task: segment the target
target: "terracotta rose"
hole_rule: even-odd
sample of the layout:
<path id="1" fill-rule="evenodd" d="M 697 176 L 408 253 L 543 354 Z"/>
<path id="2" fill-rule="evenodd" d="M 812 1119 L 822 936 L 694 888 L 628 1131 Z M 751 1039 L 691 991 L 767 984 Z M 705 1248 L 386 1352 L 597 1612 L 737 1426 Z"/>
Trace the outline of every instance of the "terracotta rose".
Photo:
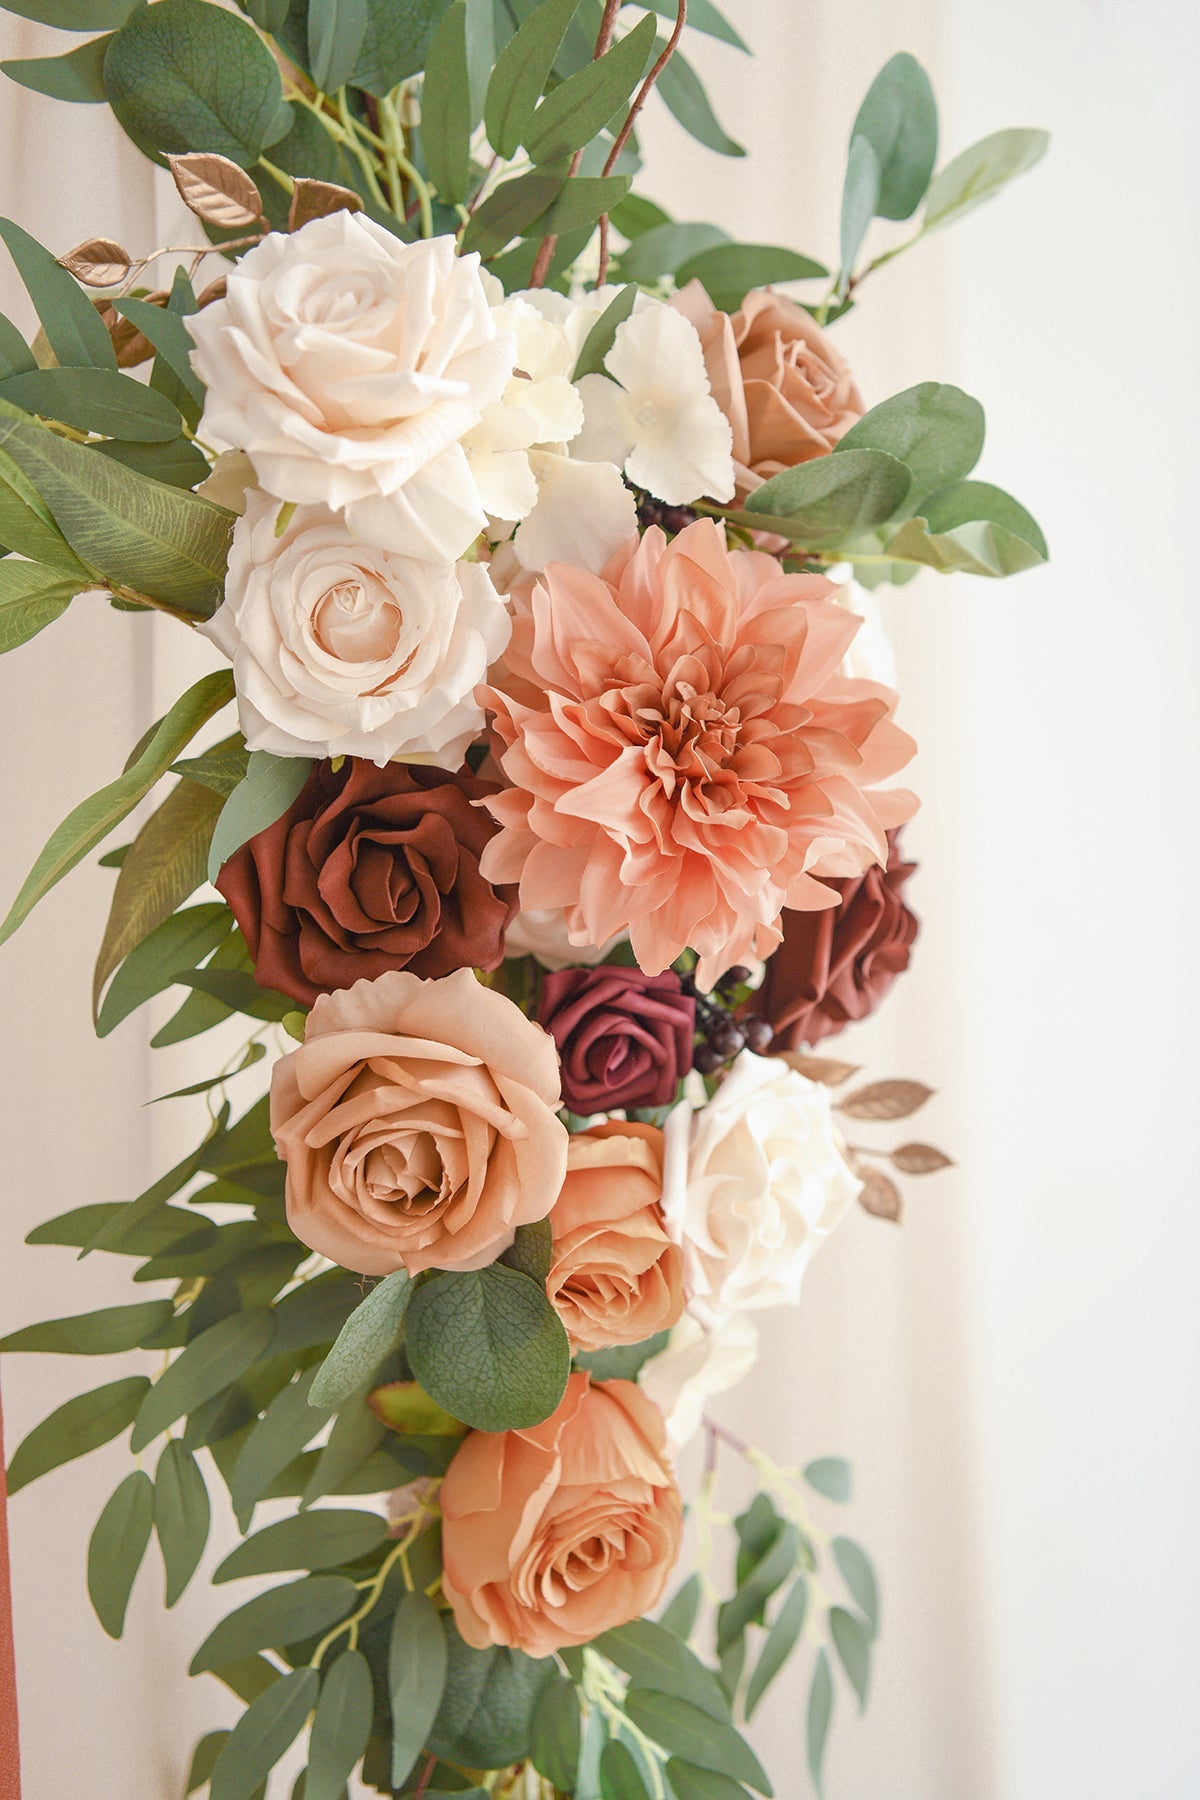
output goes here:
<path id="1" fill-rule="evenodd" d="M 640 1123 L 613 1121 L 570 1136 L 565 1184 L 549 1216 L 555 1237 L 547 1292 L 568 1333 L 573 1349 L 585 1351 L 641 1342 L 678 1322 L 684 1307 L 682 1250 L 667 1235 L 662 1212 L 663 1132 Z"/>
<path id="2" fill-rule="evenodd" d="M 904 901 L 902 890 L 918 865 L 903 861 L 897 832 L 890 832 L 887 868 L 874 866 L 861 876 L 831 882 L 841 893 L 840 905 L 819 914 L 785 910 L 782 916 L 783 942 L 767 963 L 764 980 L 749 1009 L 764 1015 L 775 1028 L 775 1051 L 811 1046 L 875 1011 L 897 978 L 907 967 L 919 922 Z"/>
<path id="3" fill-rule="evenodd" d="M 557 1059 L 551 1039 L 506 997 L 481 985 L 469 970 L 434 981 L 395 971 L 317 999 L 309 1016 L 304 1043 L 275 1064 L 271 1087 L 271 1130 L 287 1171 L 286 1201 L 289 1224 L 302 1243 L 347 1268 L 369 1275 L 483 1267 L 511 1245 L 517 1226 L 544 1218 L 559 1195 L 566 1169 L 567 1133 L 555 1113 L 560 1102 Z"/>
<path id="4" fill-rule="evenodd" d="M 683 1504 L 667 1459 L 663 1416 L 633 1382 L 592 1383 L 586 1372 L 571 1375 L 563 1401 L 552 1416 L 534 1429 L 501 1433 L 471 1432 L 456 1455 L 442 1483 L 444 1590 L 462 1637 L 477 1649 L 500 1643 L 537 1658 L 580 1643 L 651 1611 L 660 1599 L 679 1550 Z"/>
<path id="5" fill-rule="evenodd" d="M 699 331 L 712 392 L 732 425 L 734 464 L 738 501 L 780 471 L 827 454 L 866 408 L 851 371 L 830 338 L 799 303 L 768 289 L 749 292 L 740 310 L 731 316 L 716 310 L 699 281 L 691 281 L 672 301 Z"/>
<path id="6" fill-rule="evenodd" d="M 516 910 L 516 888 L 496 888 L 479 873 L 479 858 L 497 829 L 476 801 L 497 789 L 467 773 L 451 774 L 433 767 L 347 758 L 336 772 L 329 760 L 318 763 L 297 799 L 278 821 L 245 843 L 222 867 L 216 885 L 228 901 L 253 956 L 257 981 L 310 1006 L 318 995 L 395 969 L 434 979 L 464 967 L 496 968 L 503 957 L 505 932 Z"/>
<path id="7" fill-rule="evenodd" d="M 638 969 L 607 965 L 551 971 L 543 977 L 538 1018 L 557 1043 L 561 1058 L 564 1104 L 581 1115 L 632 1107 L 666 1106 L 675 1100 L 679 1082 L 691 1069 L 695 1032 L 695 999 L 683 992 L 678 976 L 671 970 L 651 976 Z"/>

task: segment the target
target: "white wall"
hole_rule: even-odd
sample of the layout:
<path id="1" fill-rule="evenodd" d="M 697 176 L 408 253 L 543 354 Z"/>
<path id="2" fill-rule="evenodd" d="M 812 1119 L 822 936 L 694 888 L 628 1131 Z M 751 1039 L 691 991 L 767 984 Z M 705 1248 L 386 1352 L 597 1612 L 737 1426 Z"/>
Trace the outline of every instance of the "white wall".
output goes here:
<path id="1" fill-rule="evenodd" d="M 988 405 L 986 472 L 1027 500 L 1049 532 L 1055 563 L 1009 584 L 926 581 L 891 602 L 925 810 L 910 832 L 924 932 L 912 972 L 880 1018 L 845 1045 L 872 1073 L 917 1075 L 940 1090 L 919 1130 L 957 1156 L 958 1171 L 909 1188 L 903 1229 L 855 1217 L 813 1267 L 801 1315 L 772 1322 L 769 1362 L 727 1413 L 784 1461 L 840 1451 L 854 1459 L 859 1488 L 848 1526 L 875 1554 L 884 1583 L 885 1633 L 866 1722 L 842 1707 L 830 1752 L 830 1800 L 1187 1800 L 1200 1790 L 1194 1712 L 1200 1380 L 1192 1295 L 1199 1264 L 1192 1149 L 1195 864 L 1187 777 L 1195 775 L 1195 621 L 1189 551 L 1200 384 L 1191 315 L 1197 280 L 1194 15 L 1170 0 L 939 1 L 735 0 L 729 9 L 762 53 L 754 68 L 715 45 L 696 61 L 738 84 L 721 109 L 754 154 L 740 166 L 697 153 L 668 121 L 648 121 L 653 193 L 682 215 L 717 217 L 740 233 L 831 255 L 846 134 L 870 75 L 894 49 L 912 48 L 936 76 L 948 151 L 1010 122 L 1051 127 L 1053 158 L 996 205 L 879 275 L 840 330 L 872 400 L 927 376 L 959 381 Z M 29 1226 L 55 1209 L 125 1193 L 170 1157 L 172 1127 L 139 1107 L 178 1078 L 133 1020 L 101 1046 L 89 1037 L 86 1000 L 106 878 L 81 870 L 41 907 L 1 959 L 7 1180 L 0 1218 L 0 1318 L 5 1326 L 126 1296 L 120 1270 L 19 1244 Z M 199 1593 L 163 1616 L 155 1579 L 142 1575 L 126 1642 L 110 1646 L 82 1598 L 85 1537 L 125 1458 L 112 1450 L 47 1479 L 12 1504 L 28 1800 L 175 1800 L 186 1744 L 222 1714 L 219 1690 L 182 1673 L 210 1613 Z M 0 666 L 0 714 L 9 783 L 2 887 L 13 891 L 53 821 L 118 763 L 179 673 L 163 633 L 90 603 Z M 2 207 L 61 248 L 98 229 L 148 249 L 157 231 L 145 169 L 96 112 L 71 111 L 4 91 Z M 4 1370 L 10 1444 L 81 1382 L 78 1362 L 11 1359 Z M 803 1796 L 799 1684 L 784 1683 L 763 1716 L 762 1741 L 783 1800 Z M 33 31 L 4 16 L 2 53 L 33 54 Z"/>

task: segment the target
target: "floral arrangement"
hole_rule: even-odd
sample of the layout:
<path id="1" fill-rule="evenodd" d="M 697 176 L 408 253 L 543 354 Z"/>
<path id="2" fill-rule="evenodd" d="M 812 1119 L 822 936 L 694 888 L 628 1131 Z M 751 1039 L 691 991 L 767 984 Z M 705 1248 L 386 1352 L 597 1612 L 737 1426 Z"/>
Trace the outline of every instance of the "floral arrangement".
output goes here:
<path id="1" fill-rule="evenodd" d="M 0 319 L 0 650 L 14 649 L 89 593 L 126 612 L 163 613 L 211 642 L 214 666 L 139 740 L 121 771 L 53 831 L 0 934 L 156 793 L 129 840 L 100 858 L 117 872 L 92 995 L 100 1035 L 169 989 L 185 995 L 151 1041 L 171 1045 L 222 1026 L 234 1052 L 182 1094 L 204 1097 L 197 1147 L 135 1200 L 85 1204 L 35 1229 L 29 1242 L 130 1256 L 151 1297 L 11 1333 L 4 1351 L 147 1354 L 147 1369 L 81 1392 L 35 1429 L 10 1460 L 11 1491 L 124 1433 L 137 1457 L 92 1532 L 88 1589 L 113 1637 L 153 1535 L 175 1606 L 202 1560 L 219 1482 L 241 1533 L 212 1580 L 255 1583 L 191 1659 L 245 1703 L 238 1722 L 197 1745 L 186 1792 L 248 1800 L 306 1743 L 293 1800 L 339 1800 L 353 1779 L 383 1794 L 713 1800 L 773 1792 L 743 1728 L 794 1650 L 806 1653 L 808 1769 L 818 1792 L 838 1670 L 865 1703 L 879 1599 L 866 1553 L 820 1523 L 821 1505 L 849 1499 L 846 1464 L 825 1456 L 789 1473 L 704 1414 L 753 1365 L 757 1312 L 798 1303 L 805 1265 L 853 1204 L 898 1219 L 896 1181 L 841 1133 L 848 1119 L 904 1119 L 928 1094 L 916 1081 L 871 1081 L 813 1048 L 873 1011 L 907 963 L 915 932 L 901 832 L 917 806 L 876 589 L 927 568 L 1002 577 L 1045 559 L 1043 535 L 1015 499 L 972 476 L 985 430 L 977 401 L 933 380 L 869 408 L 829 330 L 901 244 L 861 260 L 870 222 L 924 216 L 912 242 L 965 212 L 1039 158 L 1043 133 L 1003 131 L 937 166 L 937 108 L 920 65 L 896 55 L 868 92 L 851 130 L 838 267 L 681 220 L 636 194 L 638 114 L 653 94 L 718 154 L 738 155 L 680 47 L 686 25 L 745 49 L 710 0 L 242 0 L 242 15 L 204 0 L 26 0 L 8 10 L 94 34 L 65 56 L 5 65 L 10 78 L 67 100 L 106 101 L 134 143 L 169 171 L 209 242 L 136 257 L 100 234 L 59 259 L 10 221 L 0 228 L 41 323 L 33 344 Z M 715 1559 L 712 1475 L 718 1451 L 748 1460 L 762 1489 L 738 1518 L 729 1576 Z M 685 1506 L 675 1456 L 704 1431 L 707 1466 Z M 895 1170 L 923 1175 L 948 1159 L 917 1142 L 888 1153 Z M 685 1510 L 699 1522 L 694 1567 L 679 1568 Z"/>

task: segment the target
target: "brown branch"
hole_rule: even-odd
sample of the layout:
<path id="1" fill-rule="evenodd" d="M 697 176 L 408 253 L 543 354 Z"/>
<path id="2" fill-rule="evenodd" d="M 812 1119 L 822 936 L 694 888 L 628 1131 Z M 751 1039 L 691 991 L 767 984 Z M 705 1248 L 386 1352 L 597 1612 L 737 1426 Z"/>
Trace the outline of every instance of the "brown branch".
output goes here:
<path id="1" fill-rule="evenodd" d="M 426 1793 L 437 1764 L 437 1755 L 430 1754 L 424 1766 L 412 1800 L 422 1800 Z"/>
<path id="2" fill-rule="evenodd" d="M 595 46 L 593 60 L 597 61 L 606 53 L 611 44 L 622 0 L 605 0 L 605 7 Z M 539 288 L 544 285 L 558 242 L 558 234 L 550 234 L 542 239 L 530 277 L 530 287 Z M 583 155 L 582 146 L 573 156 L 567 175 L 568 181 L 576 175 Z"/>
<path id="3" fill-rule="evenodd" d="M 603 168 L 603 176 L 610 175 L 632 132 L 636 120 L 665 68 L 675 52 L 686 24 L 688 0 L 678 0 L 676 23 L 666 45 L 639 89 Z M 607 279 L 609 226 L 608 215 L 604 214 L 600 221 L 600 257 L 596 286 L 603 287 Z"/>

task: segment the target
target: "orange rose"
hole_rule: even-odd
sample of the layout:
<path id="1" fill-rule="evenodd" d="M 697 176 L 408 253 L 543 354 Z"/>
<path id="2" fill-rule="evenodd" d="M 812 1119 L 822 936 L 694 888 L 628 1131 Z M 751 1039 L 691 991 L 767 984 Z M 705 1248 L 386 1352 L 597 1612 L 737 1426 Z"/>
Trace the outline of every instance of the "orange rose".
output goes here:
<path id="1" fill-rule="evenodd" d="M 633 1382 L 592 1383 L 587 1373 L 576 1373 L 554 1415 L 533 1429 L 496 1434 L 472 1431 L 456 1455 L 442 1483 L 444 1589 L 463 1639 L 475 1648 L 506 1644 L 536 1658 L 588 1641 L 653 1609 L 660 1599 L 679 1549 L 682 1527 L 682 1501 L 666 1457 L 663 1416 Z"/>
<path id="2" fill-rule="evenodd" d="M 866 409 L 850 369 L 830 339 L 800 304 L 768 289 L 749 292 L 740 311 L 730 316 L 716 310 L 699 281 L 693 280 L 675 298 L 673 304 L 687 316 L 701 336 L 712 392 L 733 428 L 733 452 L 738 501 L 779 472 L 828 453 Z"/>
<path id="3" fill-rule="evenodd" d="M 566 1166 L 567 1134 L 555 1111 L 560 1103 L 558 1063 L 553 1041 L 506 997 L 485 987 L 466 969 L 433 981 L 394 971 L 315 1000 L 302 1046 L 276 1063 L 271 1084 L 271 1126 L 279 1154 L 287 1162 L 287 1219 L 300 1241 L 346 1267 L 369 1275 L 483 1267 L 511 1245 L 517 1226 L 544 1218 L 560 1191 Z"/>
<path id="4" fill-rule="evenodd" d="M 661 1209 L 663 1158 L 663 1132 L 646 1124 L 610 1122 L 570 1137 L 565 1183 L 550 1215 L 554 1236 L 553 1260 L 546 1288 L 576 1351 L 637 1343 L 677 1323 L 684 1308 L 682 1251 L 667 1236 Z"/>

